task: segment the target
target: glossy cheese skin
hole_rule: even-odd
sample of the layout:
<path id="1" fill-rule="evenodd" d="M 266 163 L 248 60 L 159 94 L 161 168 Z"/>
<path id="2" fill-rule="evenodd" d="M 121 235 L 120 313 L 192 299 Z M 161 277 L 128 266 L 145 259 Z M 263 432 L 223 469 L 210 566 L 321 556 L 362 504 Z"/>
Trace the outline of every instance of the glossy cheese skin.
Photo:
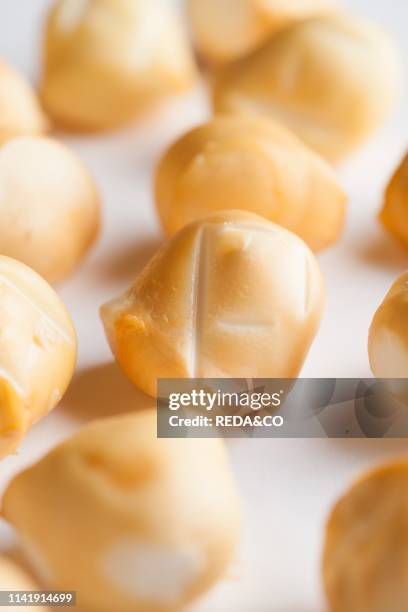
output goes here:
<path id="1" fill-rule="evenodd" d="M 368 348 L 371 370 L 376 378 L 408 378 L 408 273 L 404 273 L 394 283 L 374 315 L 369 331 Z"/>
<path id="2" fill-rule="evenodd" d="M 157 378 L 212 377 L 297 377 L 320 323 L 324 301 L 323 281 L 316 259 L 306 245 L 292 233 L 256 215 L 241 211 L 228 211 L 213 214 L 184 228 L 169 240 L 150 262 L 127 293 L 103 306 L 101 314 L 112 350 L 124 371 L 134 383 L 148 394 L 155 396 Z"/>
<path id="3" fill-rule="evenodd" d="M 59 403 L 72 377 L 76 358 L 76 336 L 71 319 L 60 299 L 50 286 L 35 272 L 19 262 L 0 255 L 0 458 L 16 451 L 31 426 L 47 414 Z"/>

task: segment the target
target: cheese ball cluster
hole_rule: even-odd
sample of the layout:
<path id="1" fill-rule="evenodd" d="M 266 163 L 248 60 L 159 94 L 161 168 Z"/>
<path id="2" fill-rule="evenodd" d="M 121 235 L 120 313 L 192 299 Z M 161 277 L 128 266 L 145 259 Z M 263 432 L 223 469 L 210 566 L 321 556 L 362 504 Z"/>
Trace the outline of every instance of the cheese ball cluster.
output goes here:
<path id="1" fill-rule="evenodd" d="M 0 59 L 0 145 L 6 140 L 13 137 L 24 134 L 29 135 L 41 135 L 48 129 L 48 122 L 41 108 L 36 95 L 27 81 L 13 68 Z"/>
<path id="2" fill-rule="evenodd" d="M 320 325 L 325 303 L 324 283 L 315 253 L 337 243 L 345 222 L 347 197 L 329 162 L 337 162 L 354 151 L 387 119 L 400 89 L 400 62 L 392 38 L 380 27 L 344 11 L 332 0 L 186 0 L 186 8 L 198 56 L 208 70 L 213 117 L 176 138 L 155 167 L 154 202 L 167 239 L 125 294 L 101 306 L 100 313 L 109 345 L 121 369 L 139 390 L 156 397 L 158 379 L 205 378 L 298 378 Z M 53 126 L 90 133 L 126 126 L 171 96 L 188 90 L 197 80 L 197 64 L 182 21 L 169 0 L 53 0 L 45 25 L 42 72 L 38 95 L 15 69 L 0 61 L 0 462 L 17 452 L 30 428 L 58 405 L 72 379 L 78 343 L 69 313 L 48 282 L 57 283 L 72 274 L 95 242 L 100 229 L 101 203 L 95 181 L 73 151 L 44 134 Z M 157 438 L 157 411 L 140 409 L 140 400 L 133 413 L 91 422 L 10 481 L 2 499 L 1 516 L 14 528 L 43 588 L 76 592 L 81 612 L 181 612 L 224 577 L 237 552 L 241 531 L 241 509 L 224 442 L 216 438 Z M 405 612 L 408 608 L 408 462 L 403 459 L 364 475 L 337 503 L 327 524 L 323 561 L 323 579 L 331 612 Z M 408 272 L 397 279 L 374 316 L 368 338 L 369 361 L 375 378 L 408 378 Z M 387 230 L 408 247 L 408 156 L 396 171 L 386 191 L 380 221 Z M 38 588 L 19 566 L 0 556 L 0 590 L 34 590 Z"/>
<path id="3" fill-rule="evenodd" d="M 308 149 L 281 125 L 261 117 L 222 117 L 196 128 L 180 138 L 164 156 L 159 165 L 156 177 L 156 199 L 159 216 L 167 234 L 173 234 L 184 226 L 213 212 L 232 209 L 247 210 L 262 216 L 296 233 L 314 250 L 319 250 L 336 242 L 343 227 L 345 212 L 346 197 L 333 171 L 325 161 Z"/>
<path id="4" fill-rule="evenodd" d="M 135 384 L 148 394 L 155 396 L 157 378 L 277 377 L 288 378 L 297 376 L 319 326 L 324 302 L 323 282 L 317 262 L 307 246 L 295 235 L 259 216 L 241 211 L 224 211 L 211 215 L 184 228 L 165 244 L 140 275 L 131 289 L 123 296 L 104 305 L 100 311 L 111 347 L 124 371 Z"/>
<path id="5" fill-rule="evenodd" d="M 325 585 L 331 612 L 401 612 L 406 609 L 406 603 L 408 599 L 408 582 L 407 578 L 408 560 L 408 460 L 400 460 L 374 470 L 362 476 L 339 501 L 334 508 L 327 524 L 323 560 L 323 572 Z"/>
<path id="6" fill-rule="evenodd" d="M 62 302 L 48 284 L 30 268 L 10 258 L 0 256 L 0 458 L 16 451 L 25 435 L 32 425 L 51 411 L 61 399 L 72 377 L 76 356 L 76 337 L 72 322 Z"/>
<path id="7" fill-rule="evenodd" d="M 209 62 L 216 65 L 232 61 L 251 51 L 279 30 L 295 21 L 334 10 L 334 4 L 329 0 L 232 0 L 188 0 L 188 10 L 195 41 L 200 54 Z"/>
<path id="8" fill-rule="evenodd" d="M 174 612 L 183 608 L 207 590 L 225 571 L 235 551 L 241 521 L 238 499 L 230 473 L 223 443 L 217 439 L 156 439 L 156 413 L 151 410 L 94 422 L 85 427 L 11 482 L 4 496 L 3 513 L 16 529 L 30 555 L 40 561 L 45 585 L 56 590 L 75 590 L 82 610 L 104 612 L 116 610 L 123 612 Z"/>
<path id="9" fill-rule="evenodd" d="M 300 21 L 286 28 L 270 39 L 258 50 L 222 70 L 215 80 L 214 91 L 214 107 L 216 112 L 251 113 L 266 114 L 291 128 L 302 140 L 331 161 L 337 161 L 354 150 L 383 122 L 393 108 L 399 88 L 400 74 L 398 57 L 392 41 L 382 29 L 361 19 L 344 15 L 333 15 Z"/>
<path id="10" fill-rule="evenodd" d="M 191 85 L 195 76 L 195 65 L 181 25 L 169 2 L 161 0 L 57 0 L 52 7 L 47 24 L 44 48 L 44 63 L 41 91 L 42 98 L 46 109 L 56 122 L 66 127 L 86 131 L 102 130 L 126 124 L 166 96 L 181 92 Z"/>

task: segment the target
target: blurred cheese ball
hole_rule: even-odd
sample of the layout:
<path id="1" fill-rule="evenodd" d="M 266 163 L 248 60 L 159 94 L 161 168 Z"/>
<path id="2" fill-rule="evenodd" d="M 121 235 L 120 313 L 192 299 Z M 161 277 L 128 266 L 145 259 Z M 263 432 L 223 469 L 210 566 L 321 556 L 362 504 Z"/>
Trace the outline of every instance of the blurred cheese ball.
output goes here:
<path id="1" fill-rule="evenodd" d="M 72 322 L 63 304 L 55 292 L 41 277 L 28 267 L 8 257 L 0 256 L 0 458 L 14 452 L 31 426 L 55 407 L 62 397 L 72 377 L 76 356 L 76 337 Z"/>
<path id="2" fill-rule="evenodd" d="M 52 589 L 65 590 L 75 587 L 81 610 L 104 612 L 132 612 L 137 611 L 173 612 L 181 609 L 207 590 L 223 575 L 234 554 L 240 530 L 240 509 L 223 442 L 218 439 L 157 439 L 156 434 L 156 411 L 151 410 L 98 421 L 90 424 L 54 450 L 38 463 L 15 478 L 5 493 L 3 513 L 17 530 L 29 554 L 43 571 L 46 584 Z"/>
<path id="3" fill-rule="evenodd" d="M 370 363 L 373 374 L 378 378 L 408 378 L 408 273 L 403 273 L 393 285 L 375 314 L 370 328 L 368 346 Z"/>
<path id="4" fill-rule="evenodd" d="M 152 396 L 156 395 L 157 378 L 279 377 L 288 378 L 297 376 L 319 326 L 324 299 L 324 290 L 317 261 L 304 243 L 292 233 L 256 215 L 241 211 L 219 212 L 184 228 L 165 244 L 140 275 L 133 286 L 124 296 L 101 307 L 101 314 L 111 347 L 125 373 L 141 389 Z"/>
<path id="5" fill-rule="evenodd" d="M 333 3 L 329 0 L 188 0 L 188 10 L 194 38 L 200 54 L 209 62 L 215 64 L 230 62 L 251 51 L 278 30 L 286 26 L 294 21 L 333 10 Z"/>
<path id="6" fill-rule="evenodd" d="M 381 28 L 359 19 L 339 15 L 306 20 L 295 24 L 279 33 L 260 49 L 241 61 L 236 62 L 221 72 L 214 84 L 214 104 L 216 112 L 261 112 L 285 123 L 306 143 L 332 161 L 337 160 L 349 153 L 364 141 L 384 120 L 392 109 L 399 89 L 399 63 L 396 51 L 390 38 Z"/>
<path id="7" fill-rule="evenodd" d="M 46 131 L 48 124 L 47 120 L 39 105 L 36 95 L 27 81 L 13 68 L 0 60 L 0 144 L 12 137 L 24 134 L 29 135 L 39 135 Z"/>
<path id="8" fill-rule="evenodd" d="M 261 117 L 236 117 L 232 118 L 218 118 L 207 124 L 194 129 L 178 140 L 163 157 L 156 176 L 156 201 L 161 222 L 166 232 L 172 234 L 190 222 L 216 211 L 230 209 L 241 209 L 256 213 L 296 233 L 314 250 L 325 248 L 337 240 L 344 225 L 346 197 L 339 184 L 333 171 L 325 161 L 304 146 L 282 126 Z"/>
<path id="9" fill-rule="evenodd" d="M 386 192 L 384 204 L 380 216 L 380 220 L 384 227 L 408 248 L 408 153 L 398 168 L 389 184 Z"/>
<path id="10" fill-rule="evenodd" d="M 194 60 L 181 24 L 171 5 L 167 0 L 57 0 L 51 10 L 46 29 L 44 69 L 41 89 L 45 107 L 54 119 L 68 128 L 84 130 L 101 130 L 115 127 L 128 122 L 166 96 L 182 92 L 192 84 L 195 74 Z"/>
<path id="11" fill-rule="evenodd" d="M 99 227 L 100 208 L 98 195 L 93 180 L 81 162 L 68 148 L 54 140 L 40 137 L 17 137 L 6 142 L 0 149 L 0 253 L 17 259 L 33 268 L 50 282 L 60 281 L 72 272 L 96 238 Z"/>
<path id="12" fill-rule="evenodd" d="M 35 583 L 30 576 L 28 576 L 24 570 L 11 560 L 3 556 L 0 556 L 0 591 L 4 592 L 13 591 L 38 591 L 39 587 Z M 8 606 L 1 606 L 2 612 L 15 612 L 16 604 Z M 38 606 L 33 606 L 27 605 L 23 607 L 24 611 L 29 612 L 38 611 Z M 41 607 L 41 610 L 44 612 L 44 610 L 49 612 L 49 608 Z"/>
<path id="13" fill-rule="evenodd" d="M 332 512 L 327 526 L 323 562 L 324 580 L 331 612 L 401 612 L 406 609 L 408 594 L 407 570 L 408 566 L 408 550 L 406 544 L 408 537 L 408 462 L 403 460 L 379 468 L 364 475 L 339 501 Z"/>

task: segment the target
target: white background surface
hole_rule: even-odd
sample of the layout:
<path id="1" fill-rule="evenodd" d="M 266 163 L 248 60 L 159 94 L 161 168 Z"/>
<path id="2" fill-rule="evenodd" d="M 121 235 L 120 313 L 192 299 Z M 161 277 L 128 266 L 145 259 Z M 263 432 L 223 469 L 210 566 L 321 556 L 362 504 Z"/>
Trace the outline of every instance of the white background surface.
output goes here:
<path id="1" fill-rule="evenodd" d="M 102 302 L 127 288 L 161 240 L 151 194 L 151 178 L 154 165 L 164 147 L 177 135 L 206 116 L 206 101 L 200 90 L 172 104 L 140 125 L 118 134 L 91 138 L 67 138 L 91 169 L 99 183 L 104 205 L 104 228 L 100 241 L 78 274 L 58 289 L 74 318 L 79 338 L 78 371 L 68 394 L 59 408 L 32 431 L 17 456 L 3 460 L 0 469 L 0 487 L 4 485 L 13 473 L 34 460 L 82 422 L 93 417 L 131 410 L 135 404 L 149 401 L 131 386 L 114 365 L 99 321 L 97 309 Z M 335 498 L 362 468 L 387 456 L 408 450 L 408 440 L 244 440 L 231 443 L 232 461 L 244 500 L 246 524 L 240 555 L 228 579 L 215 588 L 198 608 L 202 612 L 324 612 L 325 606 L 321 591 L 319 567 L 324 520 Z M 367 331 L 373 314 L 395 277 L 408 267 L 408 254 L 383 233 L 375 218 L 386 183 L 408 145 L 408 98 L 405 92 L 395 115 L 368 145 L 339 169 L 340 177 L 351 198 L 346 230 L 340 244 L 319 257 L 328 288 L 328 305 L 323 325 L 303 371 L 304 376 L 356 377 L 369 375 L 366 345 Z M 19 67 L 34 80 L 38 74 L 40 29 L 48 0 L 3 0 L 0 4 L 0 55 Z M 404 75 L 408 77 L 408 0 L 348 0 L 345 4 L 383 24 L 396 35 L 404 61 Z M 13 544 L 12 533 L 3 525 L 0 529 L 0 549 Z"/>

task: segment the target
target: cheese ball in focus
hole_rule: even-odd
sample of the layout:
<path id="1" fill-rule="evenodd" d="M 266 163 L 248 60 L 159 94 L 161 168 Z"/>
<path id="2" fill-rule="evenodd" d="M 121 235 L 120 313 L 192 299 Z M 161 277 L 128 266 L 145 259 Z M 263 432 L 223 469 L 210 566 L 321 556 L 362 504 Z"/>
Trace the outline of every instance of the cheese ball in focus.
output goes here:
<path id="1" fill-rule="evenodd" d="M 76 336 L 71 320 L 62 302 L 50 286 L 35 272 L 21 263 L 7 257 L 0 256 L 0 458 L 14 452 L 31 426 L 55 407 L 62 397 L 72 377 L 76 356 Z"/>
<path id="2" fill-rule="evenodd" d="M 398 168 L 389 184 L 386 192 L 384 204 L 380 216 L 380 220 L 384 227 L 401 242 L 404 246 L 408 248 L 408 153 Z"/>
<path id="3" fill-rule="evenodd" d="M 172 234 L 187 224 L 216 211 L 231 209 L 241 209 L 256 213 L 296 233 L 314 250 L 325 248 L 337 240 L 344 225 L 346 197 L 329 165 L 302 144 L 282 126 L 260 117 L 235 117 L 231 118 L 218 118 L 207 124 L 194 129 L 177 141 L 162 159 L 156 177 L 156 201 L 161 222 L 166 232 Z"/>
<path id="4" fill-rule="evenodd" d="M 44 54 L 44 68 L 41 88 L 44 105 L 55 121 L 68 128 L 86 131 L 102 130 L 119 126 L 133 120 L 137 116 L 168 95 L 180 93 L 191 85 L 195 76 L 195 67 L 192 54 L 178 16 L 168 0 L 57 0 L 51 10 L 47 24 Z"/>
<path id="5" fill-rule="evenodd" d="M 59 590 L 75 589 L 83 612 L 99 612 L 177 612 L 202 594 L 223 576 L 234 554 L 240 530 L 239 502 L 232 479 L 223 442 L 218 439 L 157 439 L 156 434 L 156 411 L 148 411 L 93 422 L 54 450 L 38 463 L 14 479 L 5 493 L 3 508 L 4 515 L 17 530 L 28 553 L 41 566 L 47 587 Z"/>
<path id="6" fill-rule="evenodd" d="M 267 38 L 294 21 L 333 10 L 333 3 L 329 0 L 272 0 L 188 0 L 188 8 L 191 26 L 198 50 L 203 57 L 212 64 L 218 64 L 232 61 L 248 53 L 258 46 Z"/>
<path id="7" fill-rule="evenodd" d="M 305 244 L 292 233 L 256 215 L 241 211 L 227 211 L 214 214 L 183 229 L 164 245 L 140 275 L 133 286 L 124 296 L 110 302 L 102 307 L 101 314 L 110 345 L 124 371 L 135 384 L 148 394 L 155 396 L 157 378 L 248 378 L 289 378 L 297 376 L 319 326 L 324 298 L 322 279 L 316 259 Z"/>
<path id="8" fill-rule="evenodd" d="M 0 144 L 10 138 L 20 135 L 39 135 L 46 131 L 48 127 L 48 122 L 42 110 L 35 94 L 28 82 L 13 68 L 0 60 Z"/>
<path id="9" fill-rule="evenodd" d="M 371 369 L 376 378 L 408 378 L 408 273 L 403 273 L 393 285 L 375 314 L 370 328 L 368 346 Z"/>
<path id="10" fill-rule="evenodd" d="M 408 598 L 408 461 L 402 460 L 377 469 L 363 476 L 339 501 L 331 514 L 327 527 L 323 563 L 324 580 L 331 612 L 401 612 L 406 610 Z"/>
<path id="11" fill-rule="evenodd" d="M 40 589 L 26 572 L 15 563 L 9 559 L 1 555 L 0 560 L 0 591 L 37 591 Z M 2 612 L 15 612 L 16 604 L 8 606 L 1 606 Z M 39 610 L 38 606 L 33 606 L 27 605 L 23 607 L 23 611 L 34 612 Z M 49 608 L 42 607 L 39 609 L 46 612 L 50 612 Z"/>
<path id="12" fill-rule="evenodd" d="M 285 123 L 307 144 L 332 161 L 336 161 L 355 149 L 382 123 L 392 110 L 399 88 L 399 60 L 392 41 L 382 29 L 368 22 L 342 15 L 309 19 L 295 24 L 281 31 L 256 52 L 224 69 L 216 80 L 214 88 L 214 104 L 216 112 L 263 113 Z"/>
<path id="13" fill-rule="evenodd" d="M 98 233 L 100 212 L 99 198 L 93 180 L 81 162 L 68 148 L 54 140 L 40 137 L 17 137 L 6 142 L 0 149 L 0 253 L 17 259 L 30 266 L 50 282 L 57 282 L 71 274 L 94 241 Z"/>

